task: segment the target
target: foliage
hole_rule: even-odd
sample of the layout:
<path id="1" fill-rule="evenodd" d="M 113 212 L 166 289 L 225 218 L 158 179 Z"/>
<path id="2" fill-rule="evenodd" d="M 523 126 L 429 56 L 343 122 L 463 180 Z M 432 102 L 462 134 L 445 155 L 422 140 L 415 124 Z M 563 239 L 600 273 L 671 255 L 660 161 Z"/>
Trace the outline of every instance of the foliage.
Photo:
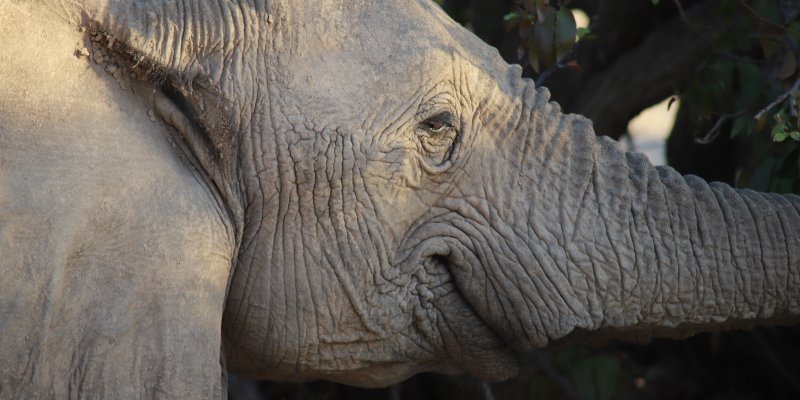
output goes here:
<path id="1" fill-rule="evenodd" d="M 754 154 L 740 164 L 738 185 L 764 191 L 800 193 L 800 79 L 798 53 L 800 42 L 800 4 L 791 1 L 757 0 L 722 0 L 716 13 L 718 17 L 737 21 L 730 29 L 710 35 L 696 31 L 697 40 L 706 42 L 712 51 L 696 72 L 693 79 L 683 88 L 676 88 L 684 106 L 692 109 L 698 144 L 706 144 L 716 139 L 720 133 L 726 133 L 732 137 L 750 141 Z M 587 29 L 578 30 L 569 7 L 571 0 L 519 0 L 515 9 L 504 17 L 508 29 L 516 29 L 520 40 L 517 52 L 520 62 L 531 66 L 539 76 L 545 76 L 554 69 L 579 68 L 571 53 L 577 42 L 592 37 Z M 683 16 L 683 9 L 679 0 L 672 1 Z M 660 0 L 650 0 L 654 6 L 660 4 Z"/>
<path id="2" fill-rule="evenodd" d="M 698 37 L 698 40 L 706 40 L 714 51 L 698 69 L 693 80 L 679 95 L 696 116 L 696 127 L 713 124 L 711 130 L 699 133 L 698 142 L 705 143 L 712 141 L 724 130 L 732 137 L 752 142 L 752 160 L 741 167 L 738 185 L 765 191 L 800 193 L 800 74 L 798 70 L 798 46 L 800 42 L 800 5 L 792 2 L 726 0 L 721 2 L 719 12 L 723 17 L 737 20 L 733 29 L 718 33 L 713 37 Z"/>
<path id="3" fill-rule="evenodd" d="M 555 68 L 571 67 L 576 69 L 577 63 L 573 60 L 565 63 L 577 40 L 581 39 L 589 33 L 588 28 L 577 28 L 575 19 L 571 11 L 567 6 L 570 1 L 532 0 L 525 0 L 518 3 L 516 10 L 506 15 L 504 19 L 509 29 L 517 28 L 520 40 L 518 50 L 518 56 L 521 61 L 526 61 L 537 73 Z"/>

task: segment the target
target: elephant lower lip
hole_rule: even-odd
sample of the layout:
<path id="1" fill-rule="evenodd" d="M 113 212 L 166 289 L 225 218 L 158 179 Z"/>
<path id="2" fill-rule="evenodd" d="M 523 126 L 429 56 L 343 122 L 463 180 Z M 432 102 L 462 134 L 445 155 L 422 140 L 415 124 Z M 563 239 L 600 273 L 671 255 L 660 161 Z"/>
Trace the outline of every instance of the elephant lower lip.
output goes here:
<path id="1" fill-rule="evenodd" d="M 507 379 L 517 374 L 519 366 L 508 344 L 504 342 L 471 306 L 458 286 L 453 283 L 453 290 L 443 296 L 437 296 L 432 300 L 434 306 L 442 315 L 444 323 L 439 322 L 439 330 L 448 352 L 452 360 L 452 366 L 454 370 L 464 371 L 484 381 L 495 382 Z M 455 264 L 453 257 L 441 252 L 436 254 L 428 254 L 423 260 L 421 265 L 429 271 L 442 271 L 453 277 L 452 270 L 464 267 Z"/>

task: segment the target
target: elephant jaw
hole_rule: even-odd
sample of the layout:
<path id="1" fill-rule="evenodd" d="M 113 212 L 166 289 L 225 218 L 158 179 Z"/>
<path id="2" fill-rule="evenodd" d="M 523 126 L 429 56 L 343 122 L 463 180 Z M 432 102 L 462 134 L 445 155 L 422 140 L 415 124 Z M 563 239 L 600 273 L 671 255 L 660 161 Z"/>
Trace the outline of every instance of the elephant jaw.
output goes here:
<path id="1" fill-rule="evenodd" d="M 400 265 L 402 271 L 414 276 L 420 268 L 430 274 L 437 275 L 444 274 L 449 277 L 447 281 L 430 288 L 434 296 L 427 302 L 434 312 L 426 313 L 434 317 L 422 317 L 423 321 L 433 326 L 428 329 L 421 329 L 430 340 L 445 349 L 444 362 L 422 367 L 418 372 L 430 371 L 444 373 L 467 373 L 483 381 L 490 382 L 499 382 L 515 376 L 519 370 L 519 364 L 509 343 L 499 336 L 483 317 L 476 312 L 470 299 L 467 299 L 454 278 L 454 271 L 465 270 L 456 263 L 463 262 L 449 240 L 438 237 L 420 240 L 406 240 L 407 244 L 413 241 L 415 245 L 410 246 L 411 250 Z M 426 299 L 421 299 L 421 304 L 425 303 Z"/>
<path id="2" fill-rule="evenodd" d="M 442 301 L 435 304 L 450 326 L 463 328 L 457 333 L 461 348 L 474 349 L 501 349 L 508 354 L 512 352 L 528 352 L 547 346 L 550 342 L 564 338 L 577 330 L 591 330 L 595 328 L 585 306 L 580 303 L 573 294 L 564 291 L 565 283 L 559 281 L 558 275 L 549 270 L 553 265 L 542 265 L 536 260 L 543 259 L 541 246 L 522 237 L 513 238 L 506 236 L 502 245 L 485 243 L 488 232 L 480 232 L 468 223 L 434 222 L 423 228 L 425 238 L 417 239 L 414 246 L 424 268 L 430 270 L 437 266 L 451 277 L 454 286 L 453 301 L 444 305 Z M 482 362 L 469 363 L 484 356 L 474 350 L 470 350 L 469 359 L 461 359 L 466 367 Z M 471 374 L 481 376 L 491 372 L 489 367 L 479 371 L 468 368 Z"/>
<path id="3" fill-rule="evenodd" d="M 519 369 L 519 365 L 511 349 L 473 309 L 468 301 L 457 287 L 454 287 L 445 294 L 436 296 L 433 302 L 433 306 L 439 313 L 435 323 L 442 340 L 452 364 L 448 369 L 458 372 L 466 372 L 484 381 L 496 382 L 505 380 L 517 375 Z M 426 270 L 436 269 L 450 271 L 453 267 L 450 258 L 432 254 L 422 259 L 421 263 Z"/>

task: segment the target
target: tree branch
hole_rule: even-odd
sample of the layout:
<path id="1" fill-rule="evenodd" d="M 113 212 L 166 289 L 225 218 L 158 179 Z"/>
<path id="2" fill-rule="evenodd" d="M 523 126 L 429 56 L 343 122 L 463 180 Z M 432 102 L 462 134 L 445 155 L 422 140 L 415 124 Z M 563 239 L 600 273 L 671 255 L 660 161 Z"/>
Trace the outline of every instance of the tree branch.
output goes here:
<path id="1" fill-rule="evenodd" d="M 800 77 L 799 76 L 790 89 L 782 94 L 772 102 L 765 107 L 757 113 L 754 117 L 755 121 L 760 120 L 763 115 L 771 109 L 786 100 L 792 93 L 800 88 Z"/>
<path id="2" fill-rule="evenodd" d="M 745 112 L 743 111 L 721 115 L 711 129 L 701 138 L 695 139 L 695 143 L 700 144 L 708 144 L 714 141 L 721 131 L 720 128 L 724 122 L 741 115 Z"/>
<path id="3" fill-rule="evenodd" d="M 643 106 L 654 104 L 674 93 L 676 89 L 692 76 L 696 68 L 707 55 L 711 49 L 707 42 L 698 37 L 706 32 L 719 32 L 731 26 L 734 22 L 723 18 L 715 17 L 713 11 L 718 1 L 706 1 L 686 11 L 687 23 L 678 17 L 649 34 L 641 44 L 622 55 L 603 71 L 584 83 L 584 87 L 569 111 L 585 115 L 594 121 L 596 132 L 617 138 L 626 132 L 629 120 L 639 113 Z"/>

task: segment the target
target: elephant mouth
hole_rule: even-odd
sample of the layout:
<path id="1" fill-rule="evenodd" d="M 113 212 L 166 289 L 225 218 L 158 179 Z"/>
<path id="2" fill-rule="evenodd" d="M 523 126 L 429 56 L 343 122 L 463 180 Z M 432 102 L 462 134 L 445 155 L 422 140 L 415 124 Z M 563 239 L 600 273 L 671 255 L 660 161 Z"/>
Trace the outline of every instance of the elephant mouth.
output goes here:
<path id="1" fill-rule="evenodd" d="M 418 268 L 422 268 L 429 274 L 437 275 L 445 274 L 449 277 L 447 284 L 439 284 L 429 301 L 438 313 L 435 324 L 449 358 L 453 364 L 449 369 L 466 372 L 484 381 L 495 382 L 509 379 L 517 374 L 519 366 L 510 346 L 479 314 L 474 308 L 470 300 L 465 294 L 456 276 L 479 266 L 467 264 L 471 261 L 464 255 L 470 253 L 459 244 L 451 242 L 446 239 L 434 238 L 418 244 L 415 257 Z"/>

